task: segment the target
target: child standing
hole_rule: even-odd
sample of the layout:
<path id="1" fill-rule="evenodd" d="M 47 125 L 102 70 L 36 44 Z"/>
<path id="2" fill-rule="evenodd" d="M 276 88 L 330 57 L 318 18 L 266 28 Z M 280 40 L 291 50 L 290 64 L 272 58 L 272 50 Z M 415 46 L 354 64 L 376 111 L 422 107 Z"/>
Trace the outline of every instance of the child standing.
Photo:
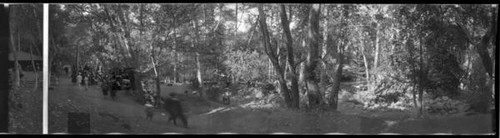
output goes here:
<path id="1" fill-rule="evenodd" d="M 149 103 L 148 103 L 145 105 L 146 107 L 145 111 L 146 115 L 146 119 L 148 120 L 152 120 L 153 118 L 154 112 L 153 105 Z"/>

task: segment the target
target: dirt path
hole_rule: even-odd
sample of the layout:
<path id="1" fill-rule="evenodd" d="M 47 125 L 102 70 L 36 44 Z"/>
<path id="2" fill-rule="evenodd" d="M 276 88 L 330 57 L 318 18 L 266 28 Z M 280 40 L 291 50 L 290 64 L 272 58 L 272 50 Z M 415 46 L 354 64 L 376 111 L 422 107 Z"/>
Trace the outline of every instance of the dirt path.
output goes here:
<path id="1" fill-rule="evenodd" d="M 248 109 L 237 106 L 220 107 L 212 112 L 207 112 L 199 114 L 193 114 L 197 111 L 190 111 L 187 115 L 189 120 L 189 129 L 178 127 L 171 124 L 166 124 L 168 115 L 163 117 L 160 112 L 156 112 L 153 122 L 146 120 L 144 116 L 144 107 L 131 99 L 122 91 L 117 94 L 118 100 L 113 102 L 109 97 L 103 97 L 97 86 L 90 87 L 86 92 L 83 87 L 79 88 L 71 83 L 69 78 L 62 78 L 59 86 L 50 93 L 52 104 L 64 102 L 70 105 L 74 104 L 78 106 L 75 110 L 81 112 L 87 112 L 91 114 L 91 121 L 92 133 L 107 133 L 111 132 L 132 133 L 166 133 L 170 132 L 185 133 L 220 133 L 224 132 L 245 133 L 261 133 L 284 132 L 291 133 L 298 132 L 302 133 L 327 132 L 335 132 L 337 129 L 320 129 L 323 128 L 333 128 L 324 126 L 316 125 L 320 121 L 314 116 L 300 115 L 299 113 L 287 112 L 279 112 L 275 113 L 267 110 L 258 110 Z M 310 126 L 315 125 L 314 129 L 306 129 Z M 187 107 L 193 110 L 197 110 L 192 107 Z M 58 124 L 65 126 L 62 122 Z M 68 119 L 62 119 L 63 122 Z M 360 131 L 351 131 L 355 133 Z"/>
<path id="2" fill-rule="evenodd" d="M 113 101 L 109 96 L 104 98 L 98 86 L 89 86 L 89 90 L 85 91 L 84 87 L 79 87 L 72 84 L 68 78 L 62 78 L 59 86 L 54 90 L 50 92 L 50 104 L 67 104 L 59 106 L 60 107 L 64 106 L 75 107 L 69 111 L 59 111 L 60 117 L 65 118 L 57 122 L 59 123 L 53 122 L 54 126 L 60 125 L 66 127 L 65 121 L 67 120 L 66 114 L 69 112 L 85 112 L 91 114 L 91 133 L 110 133 L 114 132 L 127 133 L 136 133 L 143 132 L 147 133 L 150 131 L 157 132 L 179 131 L 179 129 L 168 127 L 168 125 L 162 125 L 161 123 L 166 122 L 165 117 L 161 117 L 161 113 L 156 113 L 155 117 L 153 121 L 147 121 L 144 117 L 144 107 L 126 96 L 123 90 L 117 93 L 117 100 Z M 65 132 L 65 129 L 57 129 L 61 131 L 53 131 L 56 132 Z M 53 110 L 57 110 L 57 107 Z"/>
<path id="3" fill-rule="evenodd" d="M 376 117 L 368 117 L 373 113 L 363 113 L 366 117 L 356 114 L 344 114 L 328 112 L 299 112 L 281 109 L 262 109 L 246 108 L 240 105 L 226 106 L 215 106 L 209 110 L 204 106 L 189 105 L 186 109 L 189 125 L 188 129 L 176 126 L 171 123 L 167 123 L 168 114 L 162 117 L 161 112 L 156 112 L 152 122 L 145 119 L 144 106 L 134 101 L 122 91 L 117 93 L 118 101 L 113 101 L 108 97 L 104 98 L 98 86 L 91 86 L 87 91 L 72 84 L 68 78 L 62 78 L 58 87 L 49 93 L 49 110 L 51 113 L 49 120 L 49 132 L 66 132 L 67 119 L 66 114 L 69 112 L 83 112 L 90 113 L 91 117 L 91 133 L 110 133 L 114 132 L 125 133 L 196 133 L 200 134 L 211 133 L 209 134 L 226 132 L 237 133 L 274 133 L 278 132 L 295 133 L 336 133 L 359 134 L 359 133 L 370 134 L 387 132 L 396 133 L 434 133 L 438 132 L 451 133 L 487 133 L 490 128 L 488 123 L 491 117 L 485 116 L 477 116 L 474 118 L 439 118 L 423 120 L 410 120 L 394 117 L 390 118 Z M 348 112 L 343 110 L 353 110 L 348 108 L 341 108 L 341 112 Z"/>

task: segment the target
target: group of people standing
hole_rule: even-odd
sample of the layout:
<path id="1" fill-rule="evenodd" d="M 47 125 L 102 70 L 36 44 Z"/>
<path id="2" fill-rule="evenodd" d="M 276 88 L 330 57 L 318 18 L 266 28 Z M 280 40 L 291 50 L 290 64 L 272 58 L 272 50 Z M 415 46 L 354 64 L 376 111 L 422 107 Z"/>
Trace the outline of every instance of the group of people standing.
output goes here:
<path id="1" fill-rule="evenodd" d="M 120 82 L 114 77 L 106 75 L 103 75 L 101 85 L 102 90 L 103 94 L 105 97 L 109 94 L 112 99 L 112 100 L 116 100 L 116 94 L 119 89 L 120 91 L 121 86 Z"/>
<path id="2" fill-rule="evenodd" d="M 97 69 L 94 69 L 88 66 L 85 66 L 85 67 L 77 69 L 75 66 L 74 69 L 75 70 L 77 71 L 71 73 L 72 82 L 79 84 L 79 86 L 84 85 L 86 86 L 93 85 L 97 84 L 100 79 L 102 75 Z M 69 71 L 67 68 L 65 69 L 68 71 Z"/>
<path id="3" fill-rule="evenodd" d="M 80 89 L 82 84 L 85 85 L 85 91 L 89 90 L 88 89 L 89 81 L 89 76 L 87 75 L 81 75 L 83 74 L 79 72 L 77 76 L 76 77 L 76 83 Z"/>

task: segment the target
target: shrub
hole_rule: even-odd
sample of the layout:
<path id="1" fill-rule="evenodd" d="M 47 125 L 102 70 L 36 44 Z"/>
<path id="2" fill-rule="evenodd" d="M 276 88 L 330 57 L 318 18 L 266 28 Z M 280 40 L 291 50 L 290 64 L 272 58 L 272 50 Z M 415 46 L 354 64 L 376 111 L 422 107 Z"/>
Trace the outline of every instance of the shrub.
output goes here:
<path id="1" fill-rule="evenodd" d="M 230 75 L 235 77 L 239 80 L 245 82 L 255 81 L 259 81 L 265 79 L 266 79 L 267 65 L 268 58 L 264 55 L 263 54 L 253 50 L 235 50 L 233 51 L 228 51 L 225 55 L 227 59 L 223 63 L 227 68 Z"/>
<path id="2" fill-rule="evenodd" d="M 189 80 L 190 82 L 188 86 L 189 89 L 192 90 L 199 90 L 199 83 L 197 79 L 195 78 L 193 78 Z"/>
<path id="3" fill-rule="evenodd" d="M 265 96 L 269 94 L 271 92 L 276 90 L 276 88 L 273 84 L 269 83 L 264 83 L 264 85 L 263 83 L 261 87 L 262 91 L 262 94 Z"/>
<path id="4" fill-rule="evenodd" d="M 360 91 L 356 93 L 351 97 L 354 99 L 351 99 L 360 103 L 363 103 L 364 107 L 367 108 L 372 105 L 373 105 L 373 101 L 376 97 L 376 96 L 373 92 L 367 91 Z"/>
<path id="5" fill-rule="evenodd" d="M 481 90 L 477 91 L 468 91 L 464 92 L 464 101 L 470 106 L 473 111 L 480 112 L 487 112 L 490 105 L 489 101 L 495 101 L 490 99 L 491 97 L 487 92 L 483 92 L 488 90 L 483 90 L 482 92 Z M 482 87 L 485 88 L 487 87 Z"/>
<path id="6" fill-rule="evenodd" d="M 428 100 L 426 100 L 423 104 L 427 106 L 425 108 L 428 113 L 436 114 L 440 114 L 444 115 L 460 113 L 465 112 L 469 109 L 469 105 L 465 102 L 464 101 L 456 100 L 446 97 L 448 96 L 445 96 L 437 98 Z"/>
<path id="7" fill-rule="evenodd" d="M 412 101 L 411 94 L 407 93 L 393 92 L 389 92 L 381 94 L 374 94 L 373 92 L 367 91 L 360 91 L 351 96 L 347 94 L 345 96 L 349 102 L 357 103 L 361 103 L 363 106 L 363 108 L 372 110 L 377 109 L 395 109 L 404 110 L 412 107 Z M 340 95 L 343 96 L 345 95 Z"/>
<path id="8" fill-rule="evenodd" d="M 223 89 L 216 87 L 210 87 L 206 89 L 207 98 L 210 100 L 215 101 L 220 101 L 220 99 L 223 93 L 224 93 L 224 89 Z"/>

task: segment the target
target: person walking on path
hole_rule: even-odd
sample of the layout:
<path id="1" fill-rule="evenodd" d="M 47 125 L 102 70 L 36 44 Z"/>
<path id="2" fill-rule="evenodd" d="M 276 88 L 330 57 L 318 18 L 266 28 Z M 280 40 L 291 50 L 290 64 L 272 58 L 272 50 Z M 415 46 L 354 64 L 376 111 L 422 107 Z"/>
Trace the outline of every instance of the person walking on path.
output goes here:
<path id="1" fill-rule="evenodd" d="M 119 81 L 115 79 L 112 79 L 111 82 L 111 88 L 110 95 L 112 99 L 112 100 L 116 100 L 116 94 L 117 92 L 120 88 L 121 87 Z"/>
<path id="2" fill-rule="evenodd" d="M 107 96 L 111 89 L 107 81 L 103 81 L 101 84 L 101 87 L 102 93 L 105 99 L 106 95 Z"/>
<path id="3" fill-rule="evenodd" d="M 76 78 L 76 82 L 79 88 L 81 87 L 82 78 L 81 73 L 78 73 L 77 77 Z"/>
<path id="4" fill-rule="evenodd" d="M 88 89 L 89 81 L 89 77 L 87 74 L 84 78 L 85 87 L 85 91 L 89 90 Z"/>
<path id="5" fill-rule="evenodd" d="M 185 117 L 183 109 L 179 100 L 174 92 L 173 92 L 169 94 L 170 96 L 164 100 L 164 107 L 166 111 L 170 114 L 170 116 L 167 122 L 173 121 L 174 125 L 176 125 L 176 122 L 177 118 L 181 119 L 182 122 L 184 126 L 184 128 L 188 128 L 188 124 L 186 116 Z"/>

